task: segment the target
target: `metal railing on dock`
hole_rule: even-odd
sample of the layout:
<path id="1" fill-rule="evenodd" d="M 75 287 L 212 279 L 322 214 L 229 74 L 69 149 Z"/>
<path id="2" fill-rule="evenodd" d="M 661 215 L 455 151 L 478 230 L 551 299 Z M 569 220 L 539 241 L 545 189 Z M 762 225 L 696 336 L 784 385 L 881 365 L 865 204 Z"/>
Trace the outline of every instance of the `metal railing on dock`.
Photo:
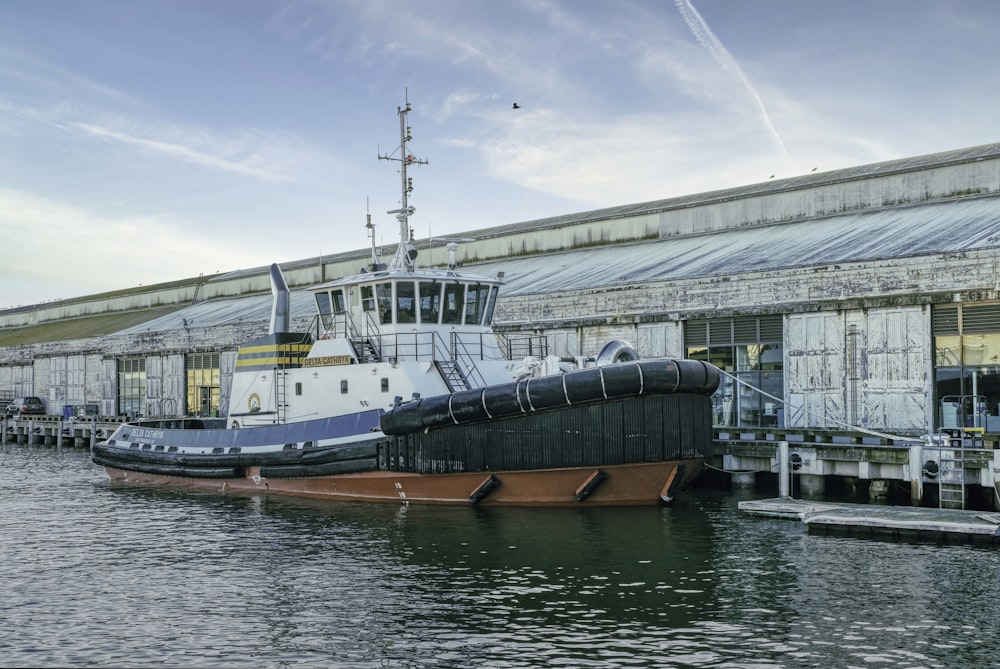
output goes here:
<path id="1" fill-rule="evenodd" d="M 937 471 L 924 471 L 924 474 L 936 479 L 939 486 L 939 509 L 965 509 L 967 497 L 967 477 L 971 469 L 980 469 L 989 465 L 991 460 L 983 461 L 980 453 L 986 450 L 983 438 L 984 433 L 982 428 L 966 428 L 962 430 L 943 431 L 937 435 L 932 443 L 924 446 L 924 452 L 937 452 Z"/>

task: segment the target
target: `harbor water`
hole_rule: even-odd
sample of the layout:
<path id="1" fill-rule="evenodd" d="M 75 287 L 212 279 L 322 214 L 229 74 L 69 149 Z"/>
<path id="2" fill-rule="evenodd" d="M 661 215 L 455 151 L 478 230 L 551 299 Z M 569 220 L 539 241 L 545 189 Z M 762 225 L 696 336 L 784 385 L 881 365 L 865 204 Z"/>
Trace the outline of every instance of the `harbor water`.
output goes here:
<path id="1" fill-rule="evenodd" d="M 0 665 L 7 667 L 825 667 L 1000 667 L 1000 557 L 994 547 L 898 543 L 809 535 L 803 523 L 746 516 L 737 511 L 737 502 L 755 494 L 696 489 L 681 493 L 672 506 L 659 508 L 490 509 L 328 503 L 275 497 L 200 493 L 112 484 L 82 449 L 7 444 L 0 451 L 4 484 L 0 504 Z"/>

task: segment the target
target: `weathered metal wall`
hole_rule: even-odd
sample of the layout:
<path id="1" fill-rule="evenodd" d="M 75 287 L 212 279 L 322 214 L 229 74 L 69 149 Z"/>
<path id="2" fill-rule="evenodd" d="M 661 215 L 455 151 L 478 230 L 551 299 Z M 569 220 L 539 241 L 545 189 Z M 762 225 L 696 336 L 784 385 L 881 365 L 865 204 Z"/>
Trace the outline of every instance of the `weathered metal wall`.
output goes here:
<path id="1" fill-rule="evenodd" d="M 33 386 L 34 390 L 31 392 L 26 392 L 23 394 L 35 395 L 45 400 L 48 412 L 57 412 L 62 410 L 53 399 L 49 382 L 51 371 L 51 359 L 45 358 L 35 361 L 32 372 Z"/>
<path id="2" fill-rule="evenodd" d="M 638 324 L 637 329 L 636 340 L 634 344 L 641 357 L 660 357 L 683 358 L 685 353 L 683 341 L 683 332 L 680 321 L 666 321 L 664 322 Z"/>
<path id="3" fill-rule="evenodd" d="M 875 430 L 928 431 L 931 384 L 929 379 L 931 342 L 929 309 L 919 306 L 788 315 L 785 322 L 785 361 L 786 425 L 790 427 L 818 427 L 843 428 L 856 426 Z"/>
<path id="4" fill-rule="evenodd" d="M 146 355 L 146 392 L 145 415 L 149 417 L 184 415 L 190 408 L 186 406 L 186 385 L 184 355 L 175 352 L 161 355 Z"/>
<path id="5" fill-rule="evenodd" d="M 236 351 L 220 353 L 220 416 L 228 416 L 230 409 L 231 400 L 230 393 L 233 375 L 235 371 L 238 355 Z"/>
<path id="6" fill-rule="evenodd" d="M 7 376 L 7 387 L 11 388 L 12 393 L 15 397 L 24 396 L 38 396 L 44 398 L 46 397 L 46 393 L 36 390 L 34 382 L 34 366 L 30 365 L 16 365 L 4 368 Z"/>
<path id="7" fill-rule="evenodd" d="M 891 261 L 847 263 L 805 267 L 793 267 L 780 271 L 758 272 L 636 284 L 628 290 L 604 288 L 546 293 L 543 300 L 537 295 L 503 295 L 497 305 L 497 322 L 531 323 L 531 328 L 564 327 L 572 322 L 587 323 L 610 318 L 639 320 L 657 316 L 670 318 L 728 316 L 734 313 L 777 312 L 806 310 L 863 307 L 879 308 L 929 302 L 929 295 L 936 294 L 960 301 L 998 300 L 1000 296 L 997 286 L 1000 276 L 983 269 L 997 266 L 1000 249 L 983 249 L 959 254 L 938 254 L 919 257 L 895 258 Z"/>
<path id="8" fill-rule="evenodd" d="M 784 358 L 786 403 L 785 412 L 785 424 L 789 427 L 840 427 L 846 423 L 844 381 L 844 316 L 841 312 L 790 315 L 785 322 L 785 343 Z"/>
<path id="9" fill-rule="evenodd" d="M 100 388 L 101 386 L 99 414 L 109 416 L 117 415 L 117 391 L 118 387 L 117 368 L 117 361 L 112 358 L 106 358 L 102 360 L 102 369 L 100 375 Z"/>
<path id="10" fill-rule="evenodd" d="M 161 414 L 171 416 L 186 415 L 195 409 L 187 406 L 186 376 L 185 359 L 184 354 L 177 353 L 164 356 L 163 387 L 163 396 L 161 404 Z"/>
<path id="11" fill-rule="evenodd" d="M 48 397 L 49 401 L 48 412 L 54 414 L 60 414 L 63 406 L 77 406 L 85 404 L 87 385 L 87 357 L 80 355 L 70 355 L 66 356 L 58 356 L 50 358 L 50 371 L 48 379 Z"/>
<path id="12" fill-rule="evenodd" d="M 80 403 L 87 404 L 91 404 L 98 403 L 98 399 L 101 397 L 103 364 L 102 355 L 98 353 L 92 353 L 79 356 L 83 359 L 84 377 L 84 392 Z"/>
<path id="13" fill-rule="evenodd" d="M 580 337 L 577 328 L 555 328 L 546 330 L 544 333 L 547 341 L 549 354 L 561 357 L 572 357 L 583 355 L 580 350 Z"/>
<path id="14" fill-rule="evenodd" d="M 853 311 L 848 313 L 846 346 L 847 366 L 845 382 L 848 407 L 854 406 L 857 411 L 847 413 L 848 422 L 865 427 L 930 432 L 932 424 L 929 408 L 932 400 L 930 309 L 924 305 L 905 308 Z M 860 397 L 860 406 L 855 402 Z"/>
<path id="15" fill-rule="evenodd" d="M 163 415 L 163 393 L 163 370 L 162 357 L 158 355 L 150 355 L 145 357 L 145 393 L 144 416 L 158 416 Z"/>
<path id="16" fill-rule="evenodd" d="M 607 342 L 618 339 L 628 341 L 634 345 L 636 340 L 636 328 L 634 324 L 594 324 L 581 327 L 581 344 L 582 354 L 588 356 L 596 356 Z"/>

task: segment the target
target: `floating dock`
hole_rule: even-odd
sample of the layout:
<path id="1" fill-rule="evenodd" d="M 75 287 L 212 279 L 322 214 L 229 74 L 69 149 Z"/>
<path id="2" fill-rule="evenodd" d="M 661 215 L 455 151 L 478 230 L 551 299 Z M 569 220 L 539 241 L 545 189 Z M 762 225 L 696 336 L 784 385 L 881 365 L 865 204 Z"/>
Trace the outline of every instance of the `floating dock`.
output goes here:
<path id="1" fill-rule="evenodd" d="M 832 535 L 898 541 L 1000 545 L 1000 513 L 953 509 L 822 502 L 789 498 L 741 501 L 738 506 L 740 510 L 752 515 L 799 520 L 805 523 L 810 534 Z"/>

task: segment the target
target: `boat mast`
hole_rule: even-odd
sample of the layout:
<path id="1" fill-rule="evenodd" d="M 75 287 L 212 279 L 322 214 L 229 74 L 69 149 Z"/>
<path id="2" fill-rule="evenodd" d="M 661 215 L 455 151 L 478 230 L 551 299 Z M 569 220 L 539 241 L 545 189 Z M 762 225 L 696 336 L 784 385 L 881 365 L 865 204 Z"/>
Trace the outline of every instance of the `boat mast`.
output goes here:
<path id="1" fill-rule="evenodd" d="M 384 155 L 380 153 L 378 159 L 396 161 L 401 164 L 401 208 L 387 211 L 388 214 L 395 214 L 399 223 L 400 241 L 395 255 L 390 265 L 391 269 L 414 269 L 417 252 L 410 242 L 410 233 L 408 219 L 415 211 L 413 207 L 408 204 L 408 195 L 413 189 L 412 178 L 407 177 L 407 166 L 412 165 L 426 165 L 429 161 L 416 158 L 408 152 L 407 144 L 412 138 L 411 128 L 406 125 L 406 118 L 411 109 L 411 105 L 407 99 L 404 107 L 398 107 L 397 111 L 400 122 L 400 145 L 398 149 L 398 157 L 395 153 Z"/>

